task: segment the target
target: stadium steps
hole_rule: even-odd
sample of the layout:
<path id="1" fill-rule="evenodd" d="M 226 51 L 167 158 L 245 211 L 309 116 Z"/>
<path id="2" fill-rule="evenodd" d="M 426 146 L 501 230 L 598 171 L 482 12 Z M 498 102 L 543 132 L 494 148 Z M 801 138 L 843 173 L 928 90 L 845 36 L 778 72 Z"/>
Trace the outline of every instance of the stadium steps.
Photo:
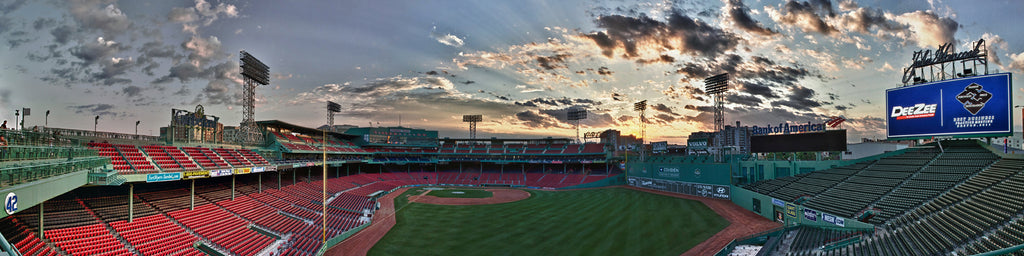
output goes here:
<path id="1" fill-rule="evenodd" d="M 955 183 L 947 190 L 921 203 L 916 206 L 909 208 L 901 214 L 891 217 L 881 224 L 887 225 L 893 220 L 899 217 L 907 215 L 928 203 L 929 202 L 953 190 L 958 187 L 963 185 L 974 178 L 980 175 L 987 170 L 999 162 L 994 160 L 993 162 L 967 177 Z"/>
<path id="2" fill-rule="evenodd" d="M 97 222 L 101 224 L 108 232 L 127 249 L 132 252 L 138 255 L 143 255 L 138 250 L 115 230 L 110 224 L 105 221 L 83 201 L 76 196 L 75 200 L 91 215 L 96 218 Z"/>
<path id="3" fill-rule="evenodd" d="M 808 201 L 804 203 L 805 207 L 808 206 L 812 206 L 816 204 L 815 201 L 823 199 L 823 195 L 825 195 L 831 191 L 835 190 L 840 185 L 845 183 L 855 176 L 876 165 L 879 161 L 874 161 L 869 164 L 862 167 L 855 172 L 840 180 L 834 185 L 825 190 L 809 199 Z M 827 209 L 820 209 L 821 207 L 816 207 L 816 209 L 821 211 L 825 211 Z M 843 216 L 846 217 L 851 217 L 849 216 Z"/>
<path id="4" fill-rule="evenodd" d="M 869 204 L 866 208 L 857 214 L 858 216 L 863 213 L 863 212 L 876 207 L 879 202 L 891 196 L 896 196 L 892 193 L 901 188 L 910 181 L 915 179 L 924 169 L 928 167 L 945 153 L 939 153 L 926 163 L 920 167 L 912 174 L 910 176 L 903 180 L 887 192 L 877 199 Z"/>
<path id="5" fill-rule="evenodd" d="M 889 226 L 893 226 L 893 221 L 897 220 L 905 223 L 915 219 L 922 219 L 947 210 L 954 206 L 962 203 L 971 200 L 973 196 L 989 190 L 995 185 L 1004 182 L 1012 177 L 1024 165 L 1024 161 L 1011 159 L 1003 159 L 992 164 L 988 167 L 979 172 L 973 177 L 964 181 L 961 185 L 954 187 L 931 200 L 914 209 L 908 210 L 905 214 L 891 219 Z M 960 197 L 958 198 L 948 198 L 950 197 Z"/>

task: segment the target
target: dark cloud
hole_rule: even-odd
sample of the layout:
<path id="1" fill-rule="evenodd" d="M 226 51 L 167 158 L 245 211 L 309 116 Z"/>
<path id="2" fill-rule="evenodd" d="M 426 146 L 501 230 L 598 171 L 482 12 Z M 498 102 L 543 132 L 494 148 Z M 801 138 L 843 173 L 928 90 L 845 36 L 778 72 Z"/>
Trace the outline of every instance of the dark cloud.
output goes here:
<path id="1" fill-rule="evenodd" d="M 632 116 L 621 116 L 616 119 L 616 120 L 621 123 L 629 122 L 630 121 L 634 119 L 634 117 Z"/>
<path id="2" fill-rule="evenodd" d="M 55 19 L 49 18 L 40 18 L 34 21 L 33 20 L 32 27 L 33 29 L 39 31 L 43 30 L 47 28 L 55 26 L 57 23 Z"/>
<path id="3" fill-rule="evenodd" d="M 467 85 L 471 84 L 476 83 L 476 82 L 472 80 L 468 80 L 460 83 Z"/>
<path id="4" fill-rule="evenodd" d="M 690 85 L 686 85 L 678 89 L 674 86 L 670 86 L 665 90 L 661 91 L 661 93 L 667 96 L 671 99 L 677 99 L 682 98 L 698 100 L 702 101 L 705 99 L 701 96 L 706 94 L 704 91 L 696 87 Z"/>
<path id="5" fill-rule="evenodd" d="M 759 95 L 768 99 L 774 99 L 780 97 L 769 87 L 754 83 L 742 83 L 740 87 L 739 86 L 740 91 L 754 95 Z"/>
<path id="6" fill-rule="evenodd" d="M 54 28 L 49 33 L 54 37 L 56 42 L 61 45 L 67 44 L 72 38 L 77 31 L 74 27 L 66 25 L 62 25 Z"/>
<path id="7" fill-rule="evenodd" d="M 541 67 L 547 70 L 551 70 L 559 68 L 568 68 L 565 64 L 565 60 L 573 55 L 567 54 L 558 54 L 550 56 L 537 56 L 536 60 Z"/>
<path id="8" fill-rule="evenodd" d="M 601 105 L 601 102 L 595 101 L 588 99 L 570 98 L 565 97 L 561 98 L 537 98 L 529 100 L 522 102 L 515 102 L 514 105 L 520 106 L 535 107 L 552 106 L 550 107 L 569 106 L 577 105 L 590 106 Z"/>
<path id="9" fill-rule="evenodd" d="M 132 25 L 132 23 L 122 11 L 118 8 L 116 4 L 108 0 L 78 0 L 74 1 L 70 1 L 69 9 L 72 17 L 78 24 L 83 29 L 87 31 L 101 31 L 106 38 L 113 38 L 116 36 L 127 32 Z"/>
<path id="10" fill-rule="evenodd" d="M 777 32 L 765 27 L 750 16 L 748 7 L 743 4 L 742 0 L 727 0 L 725 8 L 725 17 L 740 29 L 750 33 L 768 36 L 773 36 L 779 34 Z"/>
<path id="11" fill-rule="evenodd" d="M 659 51 L 663 49 L 674 50 L 684 54 L 707 56 L 714 56 L 735 48 L 740 39 L 735 35 L 710 25 L 700 20 L 683 15 L 680 10 L 674 9 L 668 16 L 665 22 L 659 21 L 642 14 L 637 17 L 618 15 L 599 16 L 596 21 L 597 26 L 606 30 L 582 35 L 596 43 L 606 57 L 612 58 L 617 50 L 622 51 L 622 57 L 629 59 L 639 57 L 639 47 L 649 45 Z"/>
<path id="12" fill-rule="evenodd" d="M 669 55 L 662 54 L 658 58 L 646 60 L 647 59 L 638 59 L 636 62 L 639 64 L 663 63 L 673 63 L 675 60 L 675 58 Z"/>
<path id="13" fill-rule="evenodd" d="M 515 114 L 516 119 L 523 125 L 528 127 L 535 128 L 557 127 L 557 121 L 550 116 L 546 115 L 542 115 L 533 111 L 529 110 L 527 111 L 519 112 Z"/>
<path id="14" fill-rule="evenodd" d="M 755 96 L 751 95 L 730 94 L 725 96 L 726 102 L 738 104 L 748 106 L 755 107 L 753 106 L 758 106 L 762 103 L 761 99 Z"/>
<path id="15" fill-rule="evenodd" d="M 707 112 L 709 113 L 714 111 L 714 107 L 712 106 L 700 106 L 690 105 L 686 105 L 685 104 L 684 109 L 693 110 L 700 112 Z"/>
<path id="16" fill-rule="evenodd" d="M 849 107 L 845 105 L 835 105 L 835 109 L 840 111 L 844 111 L 850 108 L 851 107 Z"/>
<path id="17" fill-rule="evenodd" d="M 661 113 L 654 115 L 653 121 L 661 124 L 670 123 L 676 121 L 676 117 L 667 114 Z"/>
<path id="18" fill-rule="evenodd" d="M 624 95 L 617 93 L 613 92 L 612 94 L 611 92 L 611 96 L 614 101 L 623 101 L 624 99 Z"/>
<path id="19" fill-rule="evenodd" d="M 431 71 L 426 72 L 425 74 L 428 75 L 436 75 L 440 74 L 436 71 L 431 70 Z"/>
<path id="20" fill-rule="evenodd" d="M 800 2 L 791 0 L 786 2 L 782 9 L 779 17 L 774 17 L 776 22 L 781 24 L 799 27 L 805 32 L 815 32 L 827 35 L 832 35 L 839 30 L 828 24 L 823 20 L 822 16 L 833 16 L 834 12 L 831 8 L 831 3 L 827 0 L 813 0 L 810 2 Z"/>
<path id="21" fill-rule="evenodd" d="M 615 72 L 611 71 L 608 67 L 601 66 L 603 67 L 598 68 L 597 70 L 597 74 L 602 75 L 611 75 Z"/>
<path id="22" fill-rule="evenodd" d="M 679 116 L 679 114 L 674 112 L 670 107 L 661 103 L 659 103 L 651 106 L 652 109 L 672 116 Z"/>
<path id="23" fill-rule="evenodd" d="M 787 106 L 799 111 L 806 111 L 813 107 L 818 107 L 822 105 L 819 101 L 814 100 L 815 92 L 813 89 L 801 86 L 790 86 L 790 94 L 786 100 L 781 100 L 772 102 L 772 105 Z"/>
<path id="24" fill-rule="evenodd" d="M 143 88 L 136 86 L 133 85 L 123 88 L 121 92 L 126 96 L 132 98 L 136 97 L 141 95 L 142 89 Z"/>
<path id="25" fill-rule="evenodd" d="M 856 10 L 847 13 L 842 16 L 841 21 L 842 26 L 847 29 L 865 34 L 871 34 L 871 31 L 876 28 L 885 31 L 893 32 L 906 31 L 908 27 L 900 24 L 897 22 L 886 17 L 886 13 L 879 9 L 857 8 Z"/>
<path id="26" fill-rule="evenodd" d="M 102 116 L 108 116 L 115 117 L 123 114 L 114 111 L 115 106 L 110 104 L 92 104 L 88 105 L 68 106 L 67 108 L 77 114 L 95 115 Z"/>
<path id="27" fill-rule="evenodd" d="M 10 13 L 18 9 L 22 6 L 28 1 L 26 0 L 13 0 L 15 1 L 5 2 L 0 2 L 0 13 L 5 14 L 5 15 Z"/>

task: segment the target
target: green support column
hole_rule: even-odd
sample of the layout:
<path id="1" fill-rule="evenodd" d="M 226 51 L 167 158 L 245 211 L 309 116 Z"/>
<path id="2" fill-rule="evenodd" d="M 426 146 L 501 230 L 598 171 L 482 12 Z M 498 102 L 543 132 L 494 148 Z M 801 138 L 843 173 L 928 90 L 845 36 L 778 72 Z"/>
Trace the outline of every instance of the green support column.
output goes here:
<path id="1" fill-rule="evenodd" d="M 232 175 L 232 179 L 231 196 L 231 197 L 232 202 L 235 198 L 235 184 L 236 176 L 234 175 Z"/>
<path id="2" fill-rule="evenodd" d="M 340 174 L 340 169 L 341 168 L 337 167 L 335 169 L 336 174 L 336 178 L 341 177 Z"/>
<path id="3" fill-rule="evenodd" d="M 258 176 L 258 182 L 259 180 L 258 187 L 258 193 L 262 193 L 262 174 L 261 172 Z"/>
<path id="4" fill-rule="evenodd" d="M 134 207 L 133 200 L 134 184 L 130 182 L 129 193 L 129 198 L 128 203 L 129 201 L 129 206 L 128 217 L 129 217 L 128 221 L 129 223 L 133 221 L 133 205 Z"/>
<path id="5" fill-rule="evenodd" d="M 567 164 L 563 164 L 563 174 L 565 174 L 567 169 Z"/>
<path id="6" fill-rule="evenodd" d="M 278 171 L 276 175 L 278 178 L 278 184 L 277 189 L 280 190 L 281 188 L 281 183 L 282 177 L 281 179 L 282 174 L 281 171 Z"/>
<path id="7" fill-rule="evenodd" d="M 350 174 L 350 165 L 346 165 L 346 176 L 349 176 Z"/>
<path id="8" fill-rule="evenodd" d="M 311 182 L 312 180 L 311 173 L 311 169 L 313 168 L 308 168 L 307 171 L 307 183 Z"/>
<path id="9" fill-rule="evenodd" d="M 194 210 L 195 202 L 195 181 L 196 180 L 192 179 L 190 185 L 191 183 L 190 194 L 190 211 L 193 210 Z"/>
<path id="10" fill-rule="evenodd" d="M 293 183 L 292 183 L 293 185 L 297 183 L 296 182 L 297 170 L 295 169 L 292 170 L 293 176 L 292 174 L 293 178 Z"/>
<path id="11" fill-rule="evenodd" d="M 45 239 L 44 218 L 44 209 L 45 201 L 44 201 L 39 204 L 39 238 L 41 239 Z"/>

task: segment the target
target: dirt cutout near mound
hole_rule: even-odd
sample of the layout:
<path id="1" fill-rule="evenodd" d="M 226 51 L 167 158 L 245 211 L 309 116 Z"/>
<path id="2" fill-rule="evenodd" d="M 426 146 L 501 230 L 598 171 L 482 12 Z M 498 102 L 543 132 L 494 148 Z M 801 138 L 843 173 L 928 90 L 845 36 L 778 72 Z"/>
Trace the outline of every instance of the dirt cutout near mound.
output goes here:
<path id="1" fill-rule="evenodd" d="M 487 189 L 486 191 L 492 192 L 492 197 L 484 198 L 445 198 L 427 195 L 410 196 L 410 201 L 421 203 L 443 205 L 475 205 L 496 204 L 512 202 L 523 200 L 530 197 L 530 193 L 522 190 L 508 189 Z"/>

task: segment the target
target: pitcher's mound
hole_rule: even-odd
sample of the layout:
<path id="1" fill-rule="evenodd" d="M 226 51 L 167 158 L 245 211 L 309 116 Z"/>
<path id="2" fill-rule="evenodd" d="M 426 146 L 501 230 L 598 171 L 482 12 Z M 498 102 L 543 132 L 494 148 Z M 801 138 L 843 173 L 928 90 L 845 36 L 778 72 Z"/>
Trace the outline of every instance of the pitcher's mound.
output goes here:
<path id="1" fill-rule="evenodd" d="M 530 197 L 530 193 L 526 191 L 513 189 L 485 189 L 493 194 L 492 196 L 487 198 L 444 198 L 427 195 L 423 195 L 411 196 L 409 199 L 410 202 L 444 205 L 474 205 L 495 204 L 513 202 L 525 199 Z"/>

